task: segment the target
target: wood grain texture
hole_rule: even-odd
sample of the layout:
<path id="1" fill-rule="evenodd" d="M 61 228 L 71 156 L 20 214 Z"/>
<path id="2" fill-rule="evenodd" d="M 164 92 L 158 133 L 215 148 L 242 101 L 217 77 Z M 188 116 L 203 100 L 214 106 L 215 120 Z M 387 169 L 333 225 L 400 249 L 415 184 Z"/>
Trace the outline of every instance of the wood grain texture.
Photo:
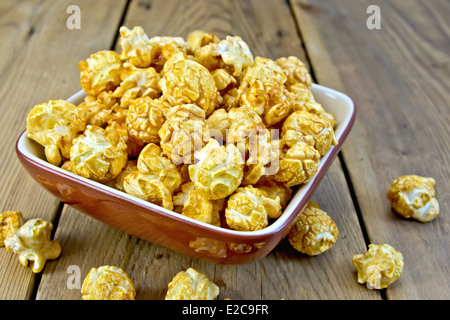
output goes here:
<path id="1" fill-rule="evenodd" d="M 0 122 L 2 137 L 0 141 L 1 154 L 0 179 L 0 207 L 2 211 L 13 210 L 21 210 L 25 219 L 40 218 L 54 222 L 59 210 L 59 201 L 41 188 L 32 180 L 21 166 L 15 154 L 15 141 L 25 129 L 28 112 L 34 105 L 51 99 L 66 98 L 79 90 L 79 75 L 77 67 L 78 60 L 85 59 L 91 52 L 112 44 L 106 40 L 110 30 L 114 30 L 121 16 L 121 3 L 111 8 L 108 1 L 78 1 L 82 14 L 82 27 L 80 31 L 67 29 L 66 20 L 69 16 L 66 11 L 71 1 L 0 1 L 0 40 L 2 44 L 0 51 L 0 79 L 2 84 L 0 91 L 2 116 Z M 21 266 L 16 255 L 0 247 L 0 299 L 29 299 L 34 293 L 36 277 L 30 269 Z M 92 33 L 104 35 L 92 42 Z M 115 36 L 113 32 L 109 41 Z"/>
<path id="2" fill-rule="evenodd" d="M 229 298 L 234 299 L 381 299 L 378 292 L 369 291 L 357 284 L 355 273 L 351 265 L 351 257 L 354 252 L 359 252 L 365 248 L 364 240 L 339 161 L 336 160 L 315 193 L 313 198 L 335 219 L 340 231 L 339 240 L 330 251 L 318 257 L 310 258 L 296 252 L 285 241 L 264 259 L 245 265 L 222 266 L 189 257 L 127 235 L 89 217 L 70 207 L 64 207 L 55 236 L 60 240 L 64 250 L 57 262 L 49 264 L 39 286 L 37 299 L 81 299 L 80 290 L 67 288 L 67 281 L 70 275 L 67 270 L 70 265 L 79 266 L 83 280 L 90 268 L 108 264 L 122 267 L 130 276 L 136 287 L 138 299 L 164 299 L 168 284 L 174 275 L 181 270 L 191 267 L 203 272 L 221 288 L 219 299 Z M 248 43 L 254 54 L 272 58 L 293 55 L 300 57 L 307 63 L 289 6 L 283 1 L 141 1 L 131 1 L 123 24 L 131 28 L 136 25 L 141 25 L 149 36 L 164 35 L 185 37 L 191 31 L 201 28 L 222 37 L 229 34 L 239 35 Z"/>
<path id="3" fill-rule="evenodd" d="M 449 237 L 450 171 L 450 135 L 449 78 L 450 52 L 448 16 L 450 9 L 448 1 L 315 1 L 293 0 L 292 4 L 316 78 L 319 83 L 345 91 L 354 99 L 358 109 L 357 121 L 342 152 L 368 234 L 370 243 L 388 243 L 404 254 L 405 268 L 400 280 L 385 291 L 388 299 L 450 299 Z M 437 181 L 436 190 L 441 209 L 440 217 L 426 224 L 401 218 L 392 211 L 386 197 L 387 190 L 394 179 L 404 174 L 415 174 L 434 177 Z M 366 8 L 372 4 L 379 5 L 381 12 L 381 30 L 369 30 L 366 26 Z"/>

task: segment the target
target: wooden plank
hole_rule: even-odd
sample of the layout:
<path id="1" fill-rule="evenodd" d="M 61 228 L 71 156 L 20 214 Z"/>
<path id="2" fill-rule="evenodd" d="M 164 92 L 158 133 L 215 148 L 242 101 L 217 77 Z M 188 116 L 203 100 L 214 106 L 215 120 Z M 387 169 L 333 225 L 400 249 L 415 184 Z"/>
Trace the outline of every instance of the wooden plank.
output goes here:
<path id="1" fill-rule="evenodd" d="M 2 151 L 0 173 L 0 206 L 2 210 L 22 210 L 25 219 L 40 218 L 53 222 L 59 211 L 59 201 L 41 188 L 28 175 L 19 163 L 15 154 L 15 142 L 24 129 L 28 112 L 34 105 L 52 99 L 65 98 L 80 89 L 79 85 L 77 63 L 80 57 L 84 58 L 93 51 L 111 44 L 107 39 L 108 33 L 113 30 L 121 16 L 121 2 L 116 6 L 110 6 L 108 1 L 78 1 L 77 5 L 81 8 L 81 30 L 69 30 L 66 25 L 66 20 L 69 16 L 67 9 L 72 3 L 68 1 L 2 1 L 0 5 L 0 40 L 2 44 L 0 51 L 0 77 L 2 85 L 0 91 L 2 116 L 0 122 L 2 137 L 0 144 Z M 36 277 L 30 269 L 21 266 L 16 255 L 0 247 L 0 299 L 29 299 L 33 293 Z M 93 34 L 102 34 L 101 38 L 93 41 Z M 110 42 L 114 35 L 114 31 L 110 36 Z"/>
<path id="2" fill-rule="evenodd" d="M 244 299 L 343 299 L 347 298 L 362 299 L 380 299 L 379 294 L 364 289 L 357 285 L 355 275 L 351 268 L 351 252 L 364 250 L 364 241 L 341 167 L 338 160 L 332 166 L 313 197 L 335 219 L 340 231 L 340 238 L 333 249 L 319 257 L 308 258 L 295 252 L 284 242 L 268 256 L 251 264 L 232 266 L 223 266 L 188 257 L 154 244 L 136 239 L 94 220 L 72 208 L 66 207 L 61 216 L 56 235 L 62 242 L 64 253 L 55 264 L 51 264 L 43 278 L 37 295 L 37 299 L 81 299 L 80 290 L 67 288 L 68 268 L 72 265 L 78 266 L 83 280 L 91 267 L 108 264 L 122 267 L 129 274 L 137 289 L 137 299 L 163 299 L 167 289 L 167 285 L 175 274 L 181 270 L 192 267 L 203 272 L 221 287 L 219 298 Z M 192 30 L 201 29 L 215 33 L 220 37 L 230 34 L 240 35 L 248 43 L 254 54 L 274 58 L 290 55 L 295 55 L 305 59 L 289 7 L 284 1 L 173 1 L 140 1 L 130 2 L 124 24 L 129 27 L 140 24 L 150 36 L 160 35 L 185 36 Z"/>
<path id="3" fill-rule="evenodd" d="M 447 214 L 450 200 L 450 155 L 449 150 L 450 132 L 447 127 L 450 120 L 449 100 L 449 25 L 446 21 L 450 10 L 450 4 L 445 1 L 314 1 L 294 0 L 292 4 L 302 32 L 306 48 L 318 82 L 345 91 L 354 99 L 359 111 L 354 129 L 342 151 L 349 172 L 371 243 L 388 243 L 404 254 L 405 268 L 400 280 L 385 291 L 389 299 L 450 299 L 449 218 Z M 415 174 L 434 177 L 437 181 L 436 190 L 441 209 L 440 216 L 428 224 L 403 219 L 392 211 L 386 197 L 387 190 L 394 179 L 404 174 Z M 368 30 L 366 8 L 373 4 L 378 5 L 381 13 L 381 30 Z"/>

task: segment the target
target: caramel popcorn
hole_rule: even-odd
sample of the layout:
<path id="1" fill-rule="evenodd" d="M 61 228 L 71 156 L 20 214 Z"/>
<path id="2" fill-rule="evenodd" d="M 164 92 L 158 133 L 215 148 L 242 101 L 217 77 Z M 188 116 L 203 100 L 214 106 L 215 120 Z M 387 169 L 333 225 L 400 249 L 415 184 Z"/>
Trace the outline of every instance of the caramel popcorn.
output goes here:
<path id="1" fill-rule="evenodd" d="M 153 175 L 143 173 L 137 170 L 130 174 L 125 177 L 123 183 L 123 187 L 126 193 L 167 209 L 169 210 L 173 210 L 172 194 L 170 190 L 166 185 L 166 184 Z"/>
<path id="2" fill-rule="evenodd" d="M 194 159 L 194 152 L 202 148 L 204 144 L 203 139 L 203 135 L 206 130 L 205 112 L 200 108 L 193 104 L 185 104 L 171 108 L 166 115 L 167 119 L 159 131 L 160 141 L 160 145 L 165 155 L 176 164 L 185 163 L 192 163 Z"/>
<path id="3" fill-rule="evenodd" d="M 190 45 L 181 38 L 179 37 L 154 37 L 149 39 L 142 27 L 136 26 L 131 30 L 124 26 L 119 29 L 121 37 L 119 43 L 121 50 L 120 57 L 123 61 L 128 60 L 130 63 L 139 68 L 147 68 L 152 65 L 159 65 L 163 64 L 162 50 L 165 45 L 170 44 L 174 45 L 184 52 L 190 51 Z"/>
<path id="4" fill-rule="evenodd" d="M 290 114 L 292 109 L 287 90 L 279 83 L 268 81 L 264 83 L 257 79 L 251 81 L 248 88 L 244 91 L 242 93 L 240 97 L 241 105 L 245 105 L 262 117 L 266 126 L 271 126 L 283 120 Z"/>
<path id="5" fill-rule="evenodd" d="M 257 56 L 259 57 L 255 57 L 253 64 L 245 69 L 241 82 L 241 87 L 243 90 L 247 88 L 253 80 L 257 80 L 258 79 L 264 83 L 267 82 L 274 82 L 283 85 L 287 80 L 287 76 L 281 67 L 274 61 L 270 59 L 261 57 Z"/>
<path id="6" fill-rule="evenodd" d="M 231 127 L 231 122 L 225 109 L 217 109 L 206 119 L 207 125 L 207 134 L 208 138 L 212 137 L 216 140 L 220 142 L 226 142 L 227 130 Z"/>
<path id="7" fill-rule="evenodd" d="M 178 169 L 169 159 L 164 156 L 162 151 L 160 147 L 155 144 L 151 143 L 145 146 L 139 155 L 137 162 L 137 167 L 140 172 L 146 174 L 151 175 L 165 184 L 171 192 L 175 191 L 181 184 L 182 180 L 181 175 Z"/>
<path id="8" fill-rule="evenodd" d="M 124 185 L 124 179 L 130 174 L 138 170 L 137 165 L 137 160 L 128 160 L 125 166 L 119 175 L 117 176 L 112 180 L 106 183 L 107 185 L 120 191 L 121 191 L 125 192 Z M 70 171 L 74 171 L 69 168 L 66 168 L 66 170 Z"/>
<path id="9" fill-rule="evenodd" d="M 193 60 L 182 58 L 175 58 L 167 61 L 164 70 L 164 75 L 159 82 L 163 95 L 167 98 L 168 102 L 173 106 L 184 104 L 194 104 L 203 109 L 207 117 L 215 110 L 219 95 L 215 82 L 210 72 L 205 67 Z"/>
<path id="10" fill-rule="evenodd" d="M 149 97 L 156 100 L 160 95 L 160 89 L 158 85 L 160 78 L 160 76 L 153 67 L 145 68 L 138 68 L 128 62 L 124 62 L 122 70 L 122 81 L 119 86 L 114 90 L 114 97 L 120 98 L 120 102 L 121 106 L 127 108 L 133 100 L 139 97 Z"/>
<path id="11" fill-rule="evenodd" d="M 106 265 L 98 268 L 92 268 L 87 275 L 83 282 L 81 290 L 83 300 L 135 300 L 136 292 L 132 281 L 127 273 L 122 268 Z"/>
<path id="12" fill-rule="evenodd" d="M 271 136 L 270 131 L 266 128 L 259 115 L 246 106 L 231 109 L 227 114 L 231 124 L 227 136 L 227 144 L 235 144 L 243 156 L 248 157 L 245 161 L 245 172 L 242 184 L 246 185 L 256 183 L 262 176 L 266 174 L 266 167 L 270 162 L 272 154 Z"/>
<path id="13" fill-rule="evenodd" d="M 381 245 L 370 244 L 368 252 L 361 254 L 353 255 L 352 262 L 358 273 L 358 282 L 362 284 L 366 284 L 367 288 L 372 289 L 383 289 L 389 286 L 400 277 L 404 267 L 404 263 L 402 254 L 386 243 Z"/>
<path id="14" fill-rule="evenodd" d="M 394 210 L 400 215 L 406 218 L 413 218 L 421 222 L 429 222 L 439 215 L 439 205 L 438 201 L 435 197 L 435 192 L 434 188 L 435 182 L 433 178 L 417 176 L 418 175 L 405 175 L 397 178 L 392 184 L 388 191 L 387 196 Z"/>
<path id="15" fill-rule="evenodd" d="M 45 147 L 45 155 L 47 160 L 54 165 L 59 166 L 65 157 L 67 160 L 70 156 L 70 150 L 73 140 L 79 132 L 84 131 L 85 125 L 76 106 L 64 100 L 51 100 L 47 103 L 42 103 L 35 106 L 28 114 L 26 126 L 28 138 L 32 139 Z"/>
<path id="16" fill-rule="evenodd" d="M 313 202 L 309 202 L 303 210 L 298 216 L 294 225 L 289 232 L 288 237 L 289 243 L 298 251 L 313 256 L 321 254 L 332 247 L 338 238 L 338 230 L 336 225 L 329 215 L 327 213 L 320 209 L 319 205 Z"/>
<path id="17" fill-rule="evenodd" d="M 115 178 L 123 169 L 127 162 L 127 146 L 125 138 L 119 134 L 117 130 L 106 130 L 100 127 L 88 125 L 83 134 L 73 140 L 73 144 L 70 151 L 70 160 L 72 164 L 72 168 L 75 173 L 86 178 L 102 182 L 107 182 Z"/>
<path id="18" fill-rule="evenodd" d="M 223 200 L 210 200 L 201 192 L 195 189 L 194 185 L 191 181 L 182 185 L 181 192 L 174 196 L 173 199 L 174 207 L 177 208 L 184 216 L 216 226 L 220 226 L 220 211 L 223 206 Z"/>
<path id="19" fill-rule="evenodd" d="M 279 169 L 273 177 L 273 179 L 284 184 L 289 187 L 309 182 L 314 177 L 318 170 L 320 163 L 320 155 L 318 151 L 303 141 L 297 141 L 292 147 L 288 147 L 286 152 L 281 152 L 279 163 Z"/>
<path id="20" fill-rule="evenodd" d="M 238 188 L 230 197 L 225 212 L 226 222 L 230 228 L 241 231 L 253 231 L 262 229 L 268 226 L 268 218 L 276 218 L 280 216 L 281 212 L 280 198 L 271 199 L 266 192 L 260 189 L 249 186 Z"/>
<path id="21" fill-rule="evenodd" d="M 221 213 L 228 212 L 227 219 L 232 229 L 249 231 L 264 228 L 281 214 L 292 197 L 291 187 L 310 181 L 318 171 L 320 160 L 336 142 L 334 131 L 336 120 L 334 115 L 326 112 L 311 92 L 311 77 L 305 64 L 296 57 L 290 56 L 274 60 L 259 56 L 254 57 L 247 43 L 240 36 L 230 36 L 220 39 L 212 33 L 196 30 L 185 38 L 165 36 L 148 37 L 143 28 L 138 25 L 130 29 L 123 25 L 120 29 L 119 53 L 110 50 L 98 51 L 79 63 L 80 83 L 87 96 L 77 107 L 63 100 L 52 100 L 37 106 L 30 111 L 27 121 L 28 136 L 43 145 L 48 162 L 81 176 L 104 184 L 115 189 L 202 222 L 220 227 Z"/>
<path id="22" fill-rule="evenodd" d="M 293 56 L 288 56 L 290 57 L 285 57 L 277 59 L 276 62 L 281 68 L 287 76 L 286 86 L 289 87 L 295 84 L 299 84 L 310 90 L 312 81 L 308 70 L 304 63 L 298 58 Z"/>
<path id="23" fill-rule="evenodd" d="M 192 268 L 189 268 L 185 271 L 179 271 L 168 285 L 168 289 L 165 300 L 214 300 L 219 294 L 219 287 L 208 279 L 206 275 Z"/>
<path id="24" fill-rule="evenodd" d="M 93 96 L 97 96 L 104 91 L 114 91 L 121 82 L 120 74 L 122 66 L 122 61 L 121 61 L 118 53 L 108 50 L 104 50 L 93 54 L 85 61 L 80 61 L 78 65 L 80 73 L 80 82 L 81 86 L 86 93 Z"/>
<path id="25" fill-rule="evenodd" d="M 247 44 L 239 36 L 227 36 L 226 39 L 216 42 L 213 41 L 202 46 L 198 46 L 194 52 L 194 56 L 197 62 L 205 66 L 210 71 L 221 68 L 227 70 L 229 74 L 235 77 L 240 77 L 243 69 L 252 65 L 253 63 L 253 56 Z M 204 41 L 204 38 L 198 42 Z"/>
<path id="26" fill-rule="evenodd" d="M 80 116 L 87 125 L 93 125 L 101 127 L 105 126 L 108 122 L 113 116 L 113 113 L 116 107 L 118 107 L 118 101 L 113 95 L 113 91 L 105 91 L 100 93 L 97 97 L 89 95 L 85 98 L 83 102 L 77 106 Z"/>
<path id="27" fill-rule="evenodd" d="M 205 147 L 195 153 L 195 157 L 198 162 L 189 166 L 189 174 L 191 179 L 194 183 L 196 189 L 204 193 L 207 198 L 213 200 L 222 199 L 230 195 L 237 189 L 241 182 L 243 177 L 243 172 L 244 162 L 238 149 L 232 144 L 225 146 L 220 146 L 216 140 L 210 139 L 208 143 Z"/>
<path id="28" fill-rule="evenodd" d="M 149 97 L 144 97 L 135 99 L 130 102 L 126 118 L 126 123 L 129 136 L 135 141 L 140 144 L 153 143 L 160 143 L 160 138 L 158 131 L 160 130 L 166 119 L 165 115 L 170 108 L 170 105 L 162 99 L 153 99 Z"/>
<path id="29" fill-rule="evenodd" d="M 337 144 L 337 142 L 333 128 L 330 122 L 325 118 L 315 114 L 303 110 L 301 111 L 294 111 L 287 117 L 282 126 L 281 137 L 289 130 L 293 130 L 301 133 L 306 136 L 310 136 L 315 140 L 314 148 L 318 150 L 321 156 L 325 155 L 332 146 Z"/>
<path id="30" fill-rule="evenodd" d="M 7 251 L 12 251 L 18 254 L 20 263 L 24 266 L 28 266 L 29 261 L 33 262 L 32 270 L 35 274 L 41 272 L 45 265 L 46 261 L 55 259 L 61 254 L 61 245 L 55 240 L 50 240 L 51 232 L 53 225 L 49 222 L 39 219 L 31 219 L 23 225 L 14 233 L 8 235 L 4 242 Z"/>
<path id="31" fill-rule="evenodd" d="M 286 207 L 292 196 L 292 188 L 288 187 L 283 184 L 273 180 L 272 176 L 267 176 L 264 178 L 259 180 L 255 187 L 266 192 L 270 198 L 275 200 L 279 197 L 281 208 L 283 209 Z"/>
<path id="32" fill-rule="evenodd" d="M 21 212 L 19 211 L 6 211 L 8 212 L 4 212 L 0 213 L 0 246 L 5 246 L 4 242 L 6 238 L 9 234 L 12 234 L 18 231 L 18 230 L 24 222 L 24 220 Z"/>

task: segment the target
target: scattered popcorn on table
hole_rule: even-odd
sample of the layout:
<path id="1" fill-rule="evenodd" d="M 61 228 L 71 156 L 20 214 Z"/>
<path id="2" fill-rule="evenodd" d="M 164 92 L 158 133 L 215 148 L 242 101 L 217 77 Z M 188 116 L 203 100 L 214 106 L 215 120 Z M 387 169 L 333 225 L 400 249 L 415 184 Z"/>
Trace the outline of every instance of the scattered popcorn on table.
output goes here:
<path id="1" fill-rule="evenodd" d="M 358 273 L 358 283 L 365 284 L 370 289 L 383 289 L 389 286 L 400 277 L 404 267 L 404 263 L 402 254 L 386 243 L 381 245 L 370 244 L 368 252 L 361 254 L 353 255 L 352 262 Z"/>
<path id="2" fill-rule="evenodd" d="M 338 230 L 336 225 L 329 215 L 327 213 L 320 209 L 319 205 L 310 201 L 300 214 L 298 216 L 294 225 L 289 232 L 288 237 L 289 243 L 298 251 L 313 256 L 319 255 L 332 247 L 338 239 Z"/>
<path id="3" fill-rule="evenodd" d="M 189 268 L 185 271 L 179 271 L 168 285 L 168 290 L 164 300 L 215 300 L 219 294 L 219 287 L 208 279 L 206 275 L 192 268 Z"/>
<path id="4" fill-rule="evenodd" d="M 118 267 L 105 265 L 98 268 L 92 268 L 89 272 L 84 280 L 81 290 L 83 300 L 135 300 L 136 292 L 132 281 L 126 272 L 122 269 Z"/>
<path id="5" fill-rule="evenodd" d="M 23 225 L 24 221 L 22 214 L 20 211 L 6 211 L 8 212 L 4 212 L 0 213 L 0 246 L 5 246 L 4 242 L 6 238 L 9 234 L 12 234 L 18 231 L 19 228 Z"/>
<path id="6" fill-rule="evenodd" d="M 434 188 L 435 182 L 433 178 L 417 176 L 418 175 L 405 175 L 397 178 L 392 184 L 388 191 L 387 196 L 393 209 L 400 215 L 406 218 L 413 218 L 421 222 L 429 222 L 438 216 L 439 212 L 439 203 L 435 196 L 435 192 Z"/>
<path id="7" fill-rule="evenodd" d="M 104 184 L 133 196 L 194 219 L 218 226 L 227 221 L 232 229 L 249 231 L 264 228 L 280 216 L 292 197 L 292 187 L 299 186 L 311 180 L 317 172 L 321 159 L 336 143 L 334 132 L 336 121 L 315 99 L 311 89 L 311 77 L 305 64 L 294 56 L 272 59 L 254 55 L 245 40 L 238 36 L 227 36 L 220 38 L 214 34 L 199 30 L 189 33 L 187 38 L 166 36 L 149 37 L 140 25 L 130 29 L 123 25 L 120 29 L 119 51 L 101 50 L 78 62 L 81 88 L 88 94 L 78 107 L 63 100 L 55 100 L 36 106 L 30 111 L 27 121 L 28 136 L 44 147 L 47 160 L 53 164 L 78 175 Z"/>
<path id="8" fill-rule="evenodd" d="M 55 240 L 50 240 L 51 232 L 53 225 L 49 222 L 39 219 L 31 219 L 24 224 L 14 233 L 8 235 L 4 242 L 7 251 L 12 251 L 18 254 L 20 263 L 24 266 L 28 266 L 29 261 L 33 262 L 32 270 L 35 274 L 41 272 L 44 267 L 47 260 L 52 260 L 58 258 L 61 252 L 61 245 Z"/>

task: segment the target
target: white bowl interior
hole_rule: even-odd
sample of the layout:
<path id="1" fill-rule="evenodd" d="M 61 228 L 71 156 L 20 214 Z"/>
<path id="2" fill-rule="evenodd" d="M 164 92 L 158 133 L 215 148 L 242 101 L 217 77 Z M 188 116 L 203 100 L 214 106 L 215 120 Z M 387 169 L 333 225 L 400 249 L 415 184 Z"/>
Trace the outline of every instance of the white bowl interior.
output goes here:
<path id="1" fill-rule="evenodd" d="M 137 202 L 152 209 L 156 209 L 162 211 L 179 219 L 186 220 L 215 229 L 219 229 L 223 232 L 234 234 L 249 235 L 249 232 L 230 230 L 214 226 L 189 218 L 174 212 L 137 198 L 102 184 L 74 174 L 50 164 L 46 160 L 43 148 L 39 144 L 28 138 L 25 131 L 19 139 L 17 146 L 20 152 L 34 161 L 52 170 L 60 172 L 62 174 L 71 176 L 87 184 L 92 184 L 97 188 L 109 193 L 113 193 L 123 198 L 127 198 L 135 202 Z M 335 132 L 337 140 L 340 142 L 345 129 L 350 123 L 354 109 L 353 101 L 346 95 L 338 91 L 315 84 L 313 84 L 312 89 L 313 94 L 316 100 L 321 103 L 326 111 L 335 115 L 337 124 Z M 315 178 L 311 181 L 299 187 L 281 216 L 269 226 L 261 230 L 251 232 L 252 235 L 259 235 L 271 232 L 272 230 L 285 222 L 296 208 L 298 203 L 305 197 L 309 189 L 314 186 Z M 80 91 L 66 100 L 76 105 L 83 101 L 86 95 L 85 91 Z M 324 164 L 330 156 L 331 150 L 320 159 L 321 163 L 319 169 L 319 173 L 323 168 Z"/>

